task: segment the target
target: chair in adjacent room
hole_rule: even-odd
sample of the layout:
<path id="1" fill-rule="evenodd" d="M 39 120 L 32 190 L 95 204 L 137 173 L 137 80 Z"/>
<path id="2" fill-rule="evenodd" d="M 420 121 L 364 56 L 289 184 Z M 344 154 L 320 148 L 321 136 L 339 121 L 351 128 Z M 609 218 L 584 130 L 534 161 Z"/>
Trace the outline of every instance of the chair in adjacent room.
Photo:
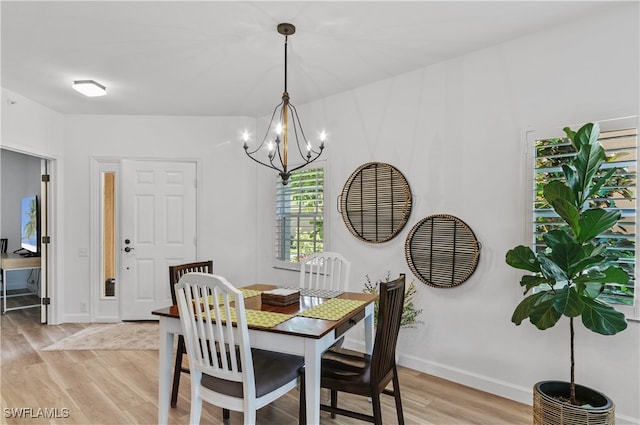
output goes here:
<path id="1" fill-rule="evenodd" d="M 301 264 L 299 284 L 301 288 L 317 289 L 344 292 L 347 289 L 350 277 L 350 272 L 351 264 L 345 257 L 338 253 L 332 252 L 322 252 L 313 254 L 306 258 Z"/>
<path id="2" fill-rule="evenodd" d="M 255 424 L 257 410 L 296 388 L 299 376 L 303 378 L 304 358 L 300 356 L 252 348 L 251 349 L 243 293 L 231 285 L 224 277 L 202 273 L 188 273 L 183 276 L 176 287 L 181 324 L 186 343 L 191 372 L 191 401 L 190 424 L 199 424 L 203 401 L 230 410 L 244 412 L 244 424 Z M 301 401 L 299 413 L 301 423 L 305 422 L 305 408 Z M 300 383 L 300 400 L 304 401 L 304 382 Z"/>
<path id="3" fill-rule="evenodd" d="M 397 424 L 404 424 L 398 375 L 395 360 L 395 353 L 397 340 L 400 327 L 405 291 L 405 275 L 401 274 L 399 278 L 393 281 L 380 283 L 379 302 L 375 340 L 372 354 L 369 355 L 356 351 L 333 346 L 322 355 L 321 382 L 321 387 L 330 389 L 331 405 L 320 404 L 321 410 L 331 412 L 332 419 L 338 414 L 381 425 L 382 419 L 380 397 L 382 393 L 394 396 L 397 416 Z M 338 392 L 349 393 L 371 398 L 373 415 L 367 415 L 337 407 Z M 393 390 L 385 388 L 389 383 L 393 381 Z"/>
<path id="4" fill-rule="evenodd" d="M 175 291 L 175 284 L 179 282 L 180 278 L 185 274 L 191 272 L 213 273 L 213 261 L 208 261 L 194 262 L 169 266 L 169 280 L 172 303 L 177 306 L 177 301 Z M 176 352 L 174 372 L 171 399 L 171 407 L 176 407 L 181 373 L 189 373 L 189 369 L 183 366 L 183 357 L 186 353 L 184 337 L 179 334 Z"/>

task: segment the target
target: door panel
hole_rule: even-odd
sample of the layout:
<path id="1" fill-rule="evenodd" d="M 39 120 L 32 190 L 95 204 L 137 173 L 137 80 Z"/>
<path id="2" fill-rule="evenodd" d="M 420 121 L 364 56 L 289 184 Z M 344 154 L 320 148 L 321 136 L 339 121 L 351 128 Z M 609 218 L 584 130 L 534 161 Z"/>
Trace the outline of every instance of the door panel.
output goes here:
<path id="1" fill-rule="evenodd" d="M 123 161 L 123 202 L 122 215 L 123 219 L 122 250 L 122 320 L 138 320 L 155 319 L 149 314 L 152 310 L 171 305 L 171 300 L 168 279 L 168 266 L 183 261 L 196 261 L 196 163 L 187 162 Z"/>

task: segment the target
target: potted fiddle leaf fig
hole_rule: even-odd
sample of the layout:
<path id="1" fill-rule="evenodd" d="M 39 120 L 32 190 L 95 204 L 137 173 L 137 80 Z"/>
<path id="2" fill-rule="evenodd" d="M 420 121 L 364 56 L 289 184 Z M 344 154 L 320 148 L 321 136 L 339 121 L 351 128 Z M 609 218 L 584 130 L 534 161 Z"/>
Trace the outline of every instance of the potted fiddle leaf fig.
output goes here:
<path id="1" fill-rule="evenodd" d="M 543 238 L 546 247 L 545 251 L 535 252 L 528 246 L 517 246 L 506 253 L 507 265 L 533 273 L 522 276 L 520 283 L 526 296 L 516 307 L 511 319 L 514 324 L 520 325 L 526 318 L 541 331 L 551 328 L 563 317 L 568 318 L 570 335 L 570 382 L 554 381 L 539 382 L 534 387 L 534 424 L 610 424 L 615 420 L 613 403 L 606 395 L 575 383 L 574 321 L 580 320 L 587 329 L 602 335 L 613 335 L 627 328 L 625 315 L 599 298 L 607 284 L 617 283 L 623 285 L 629 281 L 629 275 L 614 263 L 603 235 L 615 226 L 621 215 L 618 210 L 609 210 L 599 207 L 594 200 L 599 196 L 615 171 L 615 167 L 605 170 L 602 166 L 606 161 L 605 151 L 599 141 L 599 125 L 588 122 L 576 132 L 567 127 L 563 129 L 576 152 L 570 163 L 562 165 L 563 178 L 550 181 L 543 187 L 543 197 L 562 220 L 561 225 L 544 233 Z"/>

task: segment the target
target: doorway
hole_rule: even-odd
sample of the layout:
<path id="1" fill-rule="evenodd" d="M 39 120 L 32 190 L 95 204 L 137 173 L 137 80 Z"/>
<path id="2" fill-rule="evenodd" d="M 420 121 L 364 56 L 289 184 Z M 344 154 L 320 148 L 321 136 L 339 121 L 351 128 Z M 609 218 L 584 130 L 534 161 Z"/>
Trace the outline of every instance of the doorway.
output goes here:
<path id="1" fill-rule="evenodd" d="M 151 311 L 171 304 L 168 276 L 168 266 L 184 262 L 195 261 L 197 257 L 196 224 L 197 196 L 197 163 L 193 161 L 129 160 L 122 159 L 96 159 L 93 166 L 93 205 L 92 245 L 96 255 L 92 256 L 92 298 L 91 321 L 96 322 L 131 320 L 154 320 Z"/>
<path id="2" fill-rule="evenodd" d="M 50 291 L 49 278 L 52 274 L 51 260 L 52 256 L 51 242 L 51 196 L 49 187 L 51 170 L 53 161 L 33 155 L 0 148 L 0 181 L 2 200 L 0 211 L 0 230 L 3 239 L 7 239 L 6 252 L 2 254 L 4 268 L 0 293 L 3 312 L 22 311 L 29 319 L 45 324 L 49 322 Z"/>

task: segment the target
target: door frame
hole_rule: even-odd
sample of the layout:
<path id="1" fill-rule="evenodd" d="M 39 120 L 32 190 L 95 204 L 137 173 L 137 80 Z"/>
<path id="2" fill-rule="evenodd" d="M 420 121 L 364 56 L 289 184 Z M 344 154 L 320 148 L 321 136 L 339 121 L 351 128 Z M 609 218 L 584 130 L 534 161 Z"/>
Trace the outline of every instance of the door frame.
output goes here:
<path id="1" fill-rule="evenodd" d="M 41 164 L 40 169 L 40 176 L 46 173 L 50 176 L 46 186 L 46 199 L 42 198 L 43 183 L 41 181 L 41 190 L 39 194 L 40 202 L 40 222 L 46 221 L 46 228 L 42 229 L 47 234 L 41 233 L 38 237 L 49 236 L 50 242 L 45 246 L 41 245 L 40 289 L 41 303 L 43 297 L 49 298 L 49 305 L 41 305 L 40 323 L 54 325 L 59 323 L 63 308 L 61 304 L 63 299 L 63 288 L 58 283 L 64 280 L 59 272 L 61 268 L 58 263 L 61 257 L 57 254 L 63 245 L 62 236 L 63 232 L 59 231 L 61 224 L 57 221 L 63 216 L 60 210 L 61 206 L 57 201 L 61 188 L 59 178 L 60 160 L 55 157 L 44 156 L 32 151 L 1 145 L 0 150 L 10 151 L 39 159 Z"/>
<path id="2" fill-rule="evenodd" d="M 102 172 L 115 172 L 116 199 L 115 216 L 115 247 L 122 247 L 121 235 L 122 231 L 122 172 L 121 165 L 124 160 L 157 162 L 188 162 L 195 163 L 196 169 L 196 233 L 201 229 L 202 207 L 202 183 L 202 161 L 198 158 L 123 157 L 91 157 L 90 229 L 90 253 L 89 316 L 91 322 L 120 322 L 122 315 L 122 300 L 118 286 L 120 285 L 121 249 L 116 255 L 116 297 L 112 300 L 101 297 L 102 259 Z M 196 245 L 196 258 L 201 258 L 201 245 L 199 236 Z"/>

